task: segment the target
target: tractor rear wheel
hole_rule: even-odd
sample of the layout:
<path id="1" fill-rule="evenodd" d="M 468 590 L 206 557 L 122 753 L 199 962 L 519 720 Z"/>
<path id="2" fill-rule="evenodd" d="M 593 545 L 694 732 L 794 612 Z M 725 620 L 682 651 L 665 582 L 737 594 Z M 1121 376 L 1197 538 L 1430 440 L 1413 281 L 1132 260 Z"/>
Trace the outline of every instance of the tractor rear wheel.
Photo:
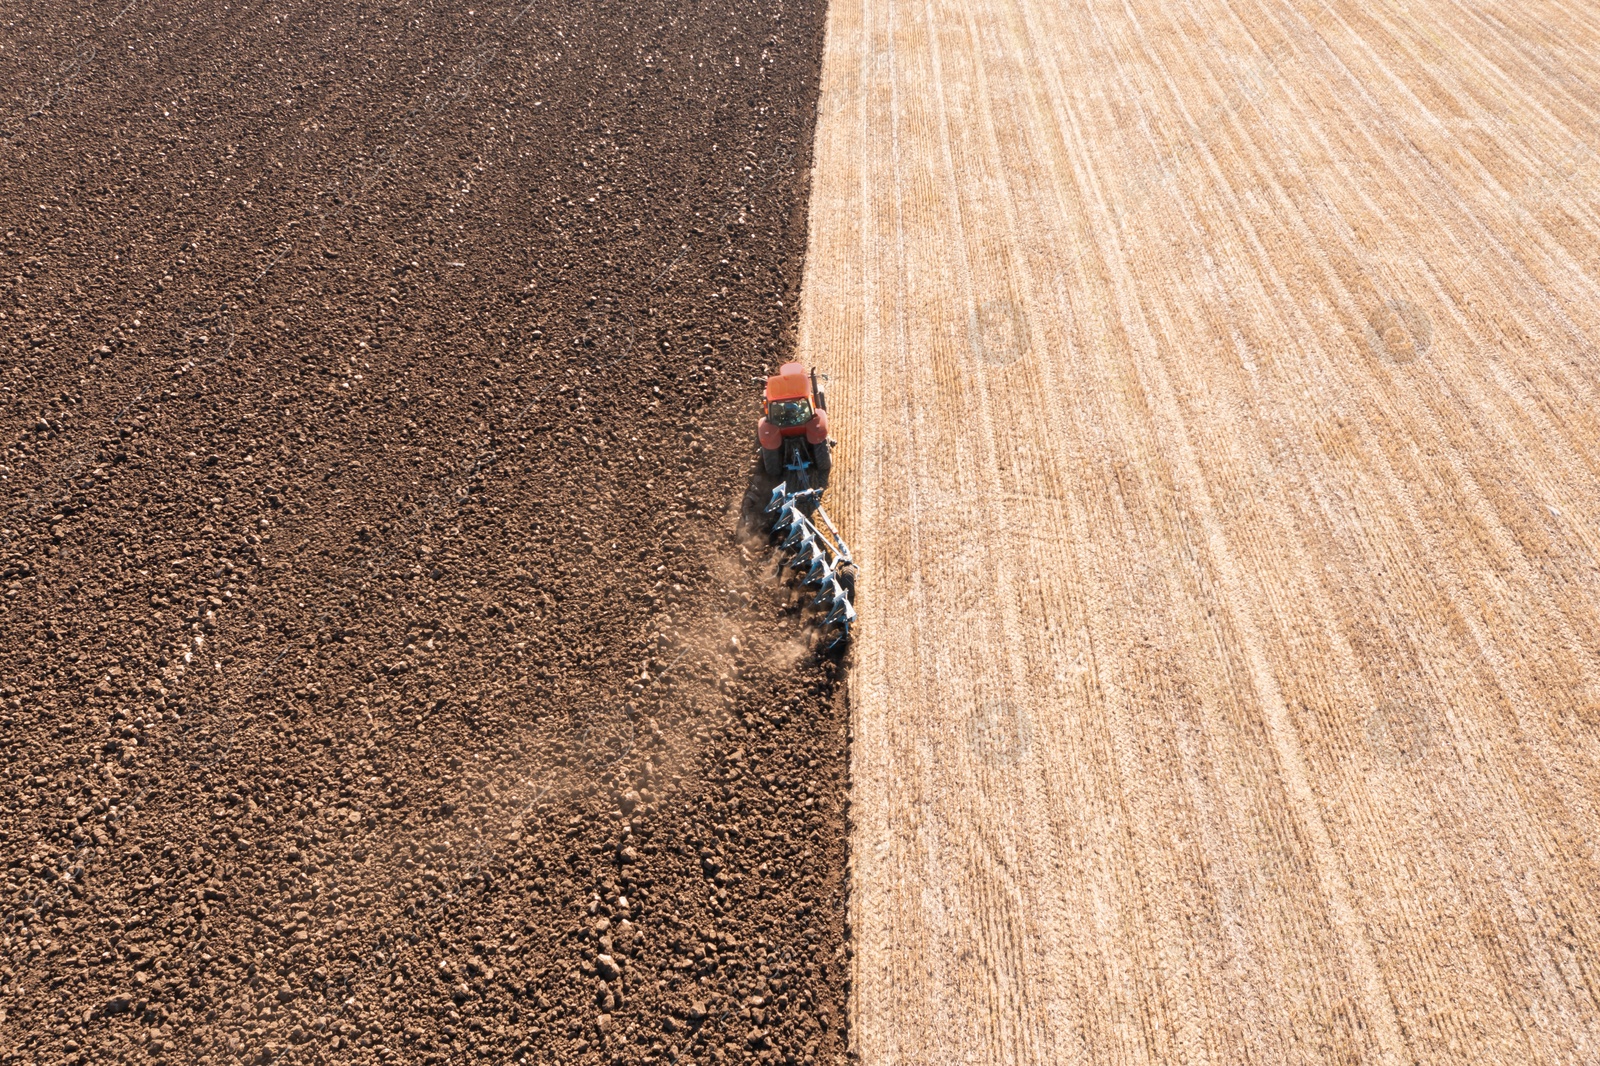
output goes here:
<path id="1" fill-rule="evenodd" d="M 763 447 L 761 450 L 762 454 L 762 462 L 764 473 L 771 478 L 780 478 L 783 472 L 783 466 L 782 449 L 768 449 Z"/>
<path id="2" fill-rule="evenodd" d="M 824 440 L 823 442 L 811 446 L 813 459 L 820 473 L 827 474 L 831 469 L 831 441 Z"/>

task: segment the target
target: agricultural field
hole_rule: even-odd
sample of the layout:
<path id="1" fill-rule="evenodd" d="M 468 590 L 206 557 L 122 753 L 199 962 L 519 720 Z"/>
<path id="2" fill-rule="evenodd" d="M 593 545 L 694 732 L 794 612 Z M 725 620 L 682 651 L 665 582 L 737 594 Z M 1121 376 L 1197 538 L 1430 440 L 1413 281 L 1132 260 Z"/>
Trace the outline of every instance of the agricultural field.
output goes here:
<path id="1" fill-rule="evenodd" d="M 751 464 L 757 375 L 793 348 L 824 13 L 786 3 L 666 4 L 52 2 L 11 6 L 0 23 L 0 736 L 6 750 L 0 798 L 0 1061 L 15 1063 L 841 1062 L 845 1038 L 845 711 L 836 663 L 813 658 L 761 555 L 731 535 Z"/>
<path id="2" fill-rule="evenodd" d="M 1600 352 L 1600 14 L 1573 3 L 1011 0 L 526 4 L 28 0 L 0 21 L 0 1063 L 549 1063 L 553 1064 L 1574 1063 L 1600 1061 Z M 762 378 L 791 358 L 822 372 L 834 440 L 826 499 L 859 563 L 854 639 L 830 652 L 758 524 L 774 476 L 755 446 Z"/>
<path id="3" fill-rule="evenodd" d="M 1574 1063 L 1600 1060 L 1600 558 L 1599 170 L 1593 148 L 1600 129 L 1600 14 L 1575 3 L 1104 2 L 834 0 L 828 12 L 799 352 L 828 370 L 841 450 L 833 473 L 863 570 L 851 697 L 853 1044 L 863 1063 Z"/>

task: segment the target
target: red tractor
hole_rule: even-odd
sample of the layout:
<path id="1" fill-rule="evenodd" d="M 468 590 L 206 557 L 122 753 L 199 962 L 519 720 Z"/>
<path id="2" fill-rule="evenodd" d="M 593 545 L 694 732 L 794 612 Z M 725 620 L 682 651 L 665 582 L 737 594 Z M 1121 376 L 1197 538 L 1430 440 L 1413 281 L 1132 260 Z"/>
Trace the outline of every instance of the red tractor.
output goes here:
<path id="1" fill-rule="evenodd" d="M 781 365 L 777 374 L 767 378 L 762 417 L 758 422 L 757 435 L 762 454 L 763 470 L 771 478 L 785 477 L 796 489 L 810 487 L 809 470 L 814 467 L 824 484 L 831 467 L 831 458 L 825 395 L 817 380 L 817 374 L 797 361 Z"/>
<path id="2" fill-rule="evenodd" d="M 853 603 L 858 572 L 846 542 L 820 502 L 832 467 L 825 396 L 816 373 L 797 361 L 783 364 L 776 375 L 768 377 L 757 434 L 762 456 L 762 471 L 769 483 L 770 497 L 761 515 L 761 527 L 769 535 L 779 562 L 780 573 L 796 573 L 800 589 L 817 591 L 808 604 L 820 614 L 814 621 L 824 634 L 824 650 L 836 650 L 849 642 L 857 616 Z M 745 504 L 751 504 L 760 478 L 753 477 Z"/>

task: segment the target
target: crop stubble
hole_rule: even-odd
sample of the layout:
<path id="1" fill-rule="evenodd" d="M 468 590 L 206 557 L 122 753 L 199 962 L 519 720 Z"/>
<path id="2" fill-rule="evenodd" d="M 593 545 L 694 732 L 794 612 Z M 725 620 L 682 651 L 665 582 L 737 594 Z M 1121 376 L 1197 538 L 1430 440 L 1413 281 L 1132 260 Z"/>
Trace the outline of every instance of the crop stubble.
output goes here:
<path id="1" fill-rule="evenodd" d="M 1595 861 L 1600 742 L 1596 332 L 1600 197 L 1591 145 L 1600 126 L 1600 19 L 1581 5 L 1366 4 L 836 0 L 829 12 L 799 349 L 834 372 L 842 512 L 863 560 L 862 623 L 852 687 L 853 1041 L 865 1062 L 1578 1062 L 1600 1057 L 1600 869 Z"/>

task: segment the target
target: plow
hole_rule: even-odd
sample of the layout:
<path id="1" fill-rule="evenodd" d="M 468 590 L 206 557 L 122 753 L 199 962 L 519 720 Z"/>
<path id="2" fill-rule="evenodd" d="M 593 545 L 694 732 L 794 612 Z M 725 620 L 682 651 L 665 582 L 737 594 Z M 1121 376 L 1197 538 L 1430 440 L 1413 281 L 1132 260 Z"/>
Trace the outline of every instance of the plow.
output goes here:
<path id="1" fill-rule="evenodd" d="M 855 600 L 857 569 L 846 542 L 821 502 L 832 467 L 825 394 L 816 374 L 798 363 L 788 363 L 767 379 L 762 416 L 756 428 L 763 472 L 768 479 L 782 478 L 771 490 L 763 512 L 764 526 L 772 544 L 781 580 L 794 580 L 801 592 L 802 608 L 811 613 L 822 634 L 822 649 L 832 652 L 848 645 L 856 619 Z"/>

